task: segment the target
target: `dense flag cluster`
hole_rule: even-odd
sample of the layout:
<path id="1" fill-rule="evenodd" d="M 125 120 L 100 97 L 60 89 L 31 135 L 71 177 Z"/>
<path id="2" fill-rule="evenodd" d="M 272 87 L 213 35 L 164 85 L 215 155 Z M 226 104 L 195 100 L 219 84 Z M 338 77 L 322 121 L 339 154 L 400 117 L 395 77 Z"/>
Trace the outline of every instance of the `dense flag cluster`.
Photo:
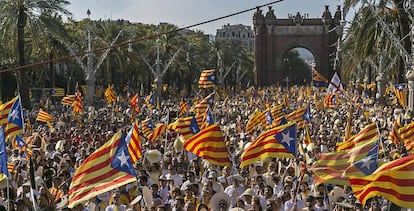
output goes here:
<path id="1" fill-rule="evenodd" d="M 210 88 L 215 87 L 216 83 L 217 85 L 216 78 L 216 71 L 214 70 L 203 70 L 201 73 L 200 77 L 198 82 L 199 88 Z"/>

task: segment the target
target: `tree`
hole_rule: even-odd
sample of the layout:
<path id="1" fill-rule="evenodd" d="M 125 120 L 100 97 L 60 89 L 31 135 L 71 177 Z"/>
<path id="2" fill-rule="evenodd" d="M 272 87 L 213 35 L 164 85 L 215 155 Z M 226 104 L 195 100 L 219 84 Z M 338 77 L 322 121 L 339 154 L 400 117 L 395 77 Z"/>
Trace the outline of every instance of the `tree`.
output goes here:
<path id="1" fill-rule="evenodd" d="M 26 65 L 26 39 L 28 39 L 33 46 L 36 46 L 36 39 L 39 34 L 43 34 L 44 28 L 49 28 L 53 31 L 53 27 L 48 27 L 55 22 L 53 18 L 56 14 L 72 15 L 69 11 L 65 9 L 65 6 L 69 5 L 69 1 L 61 0 L 48 1 L 44 0 L 2 0 L 0 3 L 0 11 L 3 15 L 1 16 L 0 25 L 3 41 L 8 35 L 13 34 L 10 38 L 17 37 L 17 41 L 14 39 L 8 39 L 17 46 L 17 51 L 18 65 L 22 66 Z M 18 90 L 20 93 L 23 107 L 30 108 L 29 89 L 29 85 L 27 75 L 27 70 L 21 69 L 18 75 Z M 32 55 L 34 52 L 38 48 L 32 47 Z"/>

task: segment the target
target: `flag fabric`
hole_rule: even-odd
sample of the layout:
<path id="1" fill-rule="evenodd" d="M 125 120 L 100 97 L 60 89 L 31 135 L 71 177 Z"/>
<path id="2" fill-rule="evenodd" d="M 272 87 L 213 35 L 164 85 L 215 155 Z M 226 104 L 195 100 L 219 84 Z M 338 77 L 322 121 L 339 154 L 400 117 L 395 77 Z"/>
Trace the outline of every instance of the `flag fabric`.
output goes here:
<path id="1" fill-rule="evenodd" d="M 108 105 L 110 104 L 114 104 L 116 102 L 116 98 L 115 93 L 113 89 L 113 85 L 109 84 L 108 85 L 107 89 L 106 89 L 104 94 Z"/>
<path id="2" fill-rule="evenodd" d="M 333 92 L 341 92 L 343 91 L 343 87 L 339 77 L 337 73 L 335 71 L 335 73 L 332 78 L 328 86 L 328 92 L 332 93 Z"/>
<path id="3" fill-rule="evenodd" d="M 48 113 L 42 109 L 40 109 L 37 116 L 36 121 L 44 122 L 48 122 L 56 120 L 54 119 L 56 118 L 52 115 Z"/>
<path id="4" fill-rule="evenodd" d="M 378 161 L 379 139 L 377 135 L 377 139 L 373 138 L 364 142 L 360 142 L 352 148 L 348 150 L 338 151 L 334 152 L 322 153 L 317 161 L 313 163 L 312 167 L 310 168 L 313 173 L 314 181 L 319 184 L 324 183 L 344 185 L 349 185 L 349 176 L 366 176 L 373 172 L 378 166 Z"/>
<path id="5" fill-rule="evenodd" d="M 15 163 L 9 163 L 8 161 L 7 165 L 8 173 L 11 174 L 15 174 L 16 172 L 15 165 L 16 167 Z M 1 177 L 0 180 L 1 182 Z"/>
<path id="6" fill-rule="evenodd" d="M 274 125 L 273 122 L 273 120 L 282 116 L 285 114 L 285 108 L 283 105 L 279 105 L 267 109 L 263 112 L 262 112 L 260 117 L 261 123 L 264 127 L 268 127 Z"/>
<path id="7" fill-rule="evenodd" d="M 307 126 L 305 126 L 304 133 L 303 141 L 303 145 L 305 145 L 307 147 L 312 143 L 311 136 L 310 137 L 309 127 Z"/>
<path id="8" fill-rule="evenodd" d="M 12 107 L 14 103 L 17 99 L 18 98 L 17 96 L 11 100 L 6 102 L 6 103 L 0 105 L 0 126 L 4 126 L 6 125 L 8 121 L 8 117 Z"/>
<path id="9" fill-rule="evenodd" d="M 18 96 L 16 100 L 13 104 L 11 108 L 10 112 L 8 116 L 6 130 L 5 129 L 6 137 L 7 138 L 13 137 L 15 136 L 24 133 L 24 126 L 25 126 L 24 122 L 22 106 L 20 96 Z"/>
<path id="10" fill-rule="evenodd" d="M 158 138 L 166 132 L 166 125 L 167 124 L 161 123 L 159 124 L 158 124 L 152 132 L 149 138 L 150 141 L 153 142 L 157 140 Z"/>
<path id="11" fill-rule="evenodd" d="M 246 125 L 245 132 L 248 133 L 252 132 L 253 131 L 259 126 L 261 125 L 261 121 L 260 119 L 261 113 L 257 108 L 250 117 Z"/>
<path id="12" fill-rule="evenodd" d="M 200 77 L 198 82 L 199 88 L 208 88 L 215 87 L 216 83 L 216 74 L 215 70 L 203 70 L 201 73 Z"/>
<path id="13" fill-rule="evenodd" d="M 374 139 L 375 140 L 379 139 L 377 124 L 375 122 L 366 126 L 360 131 L 358 133 L 347 140 L 343 142 L 337 143 L 336 147 L 337 151 L 340 151 L 347 150 L 351 149 L 360 143 L 367 142 Z"/>
<path id="14" fill-rule="evenodd" d="M 297 132 L 295 123 L 289 123 L 266 131 L 260 134 L 256 139 L 250 146 L 245 149 L 241 156 L 241 162 L 240 167 L 242 168 L 249 165 L 261 160 L 268 158 L 295 158 L 297 154 Z"/>
<path id="15" fill-rule="evenodd" d="M 211 93 L 206 97 L 198 103 L 194 105 L 191 109 L 191 111 L 193 111 L 197 113 L 204 113 L 207 109 L 208 107 L 212 107 L 213 105 L 213 104 L 215 93 Z"/>
<path id="16" fill-rule="evenodd" d="M 398 206 L 405 208 L 414 208 L 414 194 L 412 190 L 414 189 L 414 155 L 410 155 L 390 162 L 383 165 L 370 175 L 365 177 L 360 177 L 350 176 L 350 181 L 352 189 L 356 197 L 365 205 L 368 199 L 379 195 L 387 199 Z"/>
<path id="17" fill-rule="evenodd" d="M 179 118 L 176 123 L 174 127 L 174 130 L 182 136 L 185 141 L 200 131 L 200 126 L 194 116 L 190 116 L 190 117 L 183 118 Z"/>
<path id="18" fill-rule="evenodd" d="M 146 98 L 145 96 L 145 101 L 147 106 L 149 109 L 153 109 L 156 104 L 156 102 L 155 95 L 152 93 L 150 93 Z"/>
<path id="19" fill-rule="evenodd" d="M 25 152 L 28 146 L 26 142 L 19 136 L 16 136 L 13 138 L 12 145 L 14 149 L 19 149 L 19 150 L 24 152 L 24 150 Z"/>
<path id="20" fill-rule="evenodd" d="M 65 90 L 63 88 L 55 87 L 51 89 L 51 96 L 54 97 L 61 97 L 65 96 Z"/>
<path id="21" fill-rule="evenodd" d="M 398 101 L 403 108 L 406 109 L 407 107 L 407 95 L 406 84 L 397 84 L 393 86 L 394 93 L 395 95 L 398 100 Z"/>
<path id="22" fill-rule="evenodd" d="M 402 129 L 401 120 L 401 116 L 399 115 L 395 120 L 390 132 L 389 133 L 389 138 L 387 139 L 391 140 L 392 143 L 396 144 L 403 143 L 403 140 L 401 136 L 400 129 L 401 127 Z"/>
<path id="23" fill-rule="evenodd" d="M 9 173 L 8 169 L 6 148 L 5 137 L 5 132 L 3 127 L 1 125 L 0 128 L 0 181 L 2 181 L 8 177 Z"/>
<path id="24" fill-rule="evenodd" d="M 202 127 L 204 128 L 204 127 L 214 124 L 215 122 L 213 115 L 210 108 L 208 108 L 205 114 L 203 119 L 203 123 L 204 123 Z"/>
<path id="25" fill-rule="evenodd" d="M 131 159 L 133 164 L 135 164 L 138 159 L 142 158 L 142 148 L 141 141 L 139 135 L 139 126 L 138 121 L 135 121 L 135 122 L 128 133 L 125 139 L 125 140 L 127 144 Z"/>
<path id="26" fill-rule="evenodd" d="M 188 102 L 184 101 L 184 100 L 183 98 L 180 102 L 180 105 L 179 103 L 180 107 L 179 116 L 182 116 L 188 112 Z"/>
<path id="27" fill-rule="evenodd" d="M 154 125 L 151 119 L 147 118 L 149 119 L 147 119 L 142 122 L 142 127 L 141 125 L 143 135 L 146 139 L 150 139 L 151 135 L 154 130 Z"/>
<path id="28" fill-rule="evenodd" d="M 78 83 L 77 85 L 76 83 L 75 92 L 75 99 L 73 105 L 73 112 L 76 113 L 82 113 L 83 111 L 82 101 L 81 97 L 81 93 L 79 87 Z"/>
<path id="29" fill-rule="evenodd" d="M 328 79 L 323 76 L 314 66 L 312 69 L 312 85 L 316 87 L 327 87 L 329 83 Z"/>
<path id="30" fill-rule="evenodd" d="M 335 107 L 337 104 L 337 97 L 338 97 L 336 93 L 328 93 L 325 97 L 324 102 L 324 106 L 327 108 L 335 108 Z"/>
<path id="31" fill-rule="evenodd" d="M 75 172 L 71 182 L 68 194 L 69 198 L 67 207 L 72 208 L 79 204 L 85 203 L 88 200 L 95 197 L 100 194 L 111 190 L 126 184 L 136 181 L 136 173 L 131 160 L 126 143 L 122 134 L 118 132 L 106 143 L 87 157 L 81 165 Z"/>
<path id="32" fill-rule="evenodd" d="M 65 105 L 72 106 L 75 100 L 75 95 L 68 95 L 64 96 L 61 100 L 61 104 Z"/>
<path id="33" fill-rule="evenodd" d="M 307 107 L 300 108 L 288 114 L 286 118 L 287 118 L 288 121 L 295 122 L 297 123 L 297 127 L 302 129 L 305 124 L 309 124 L 311 123 L 310 110 L 309 106 L 305 106 Z"/>
<path id="34" fill-rule="evenodd" d="M 211 164 L 221 166 L 231 166 L 232 164 L 229 157 L 230 157 L 225 144 L 223 135 L 220 128 L 219 124 L 213 124 L 208 126 L 192 137 L 185 141 L 183 148 L 188 151 L 191 152 L 197 156 L 203 158 Z"/>

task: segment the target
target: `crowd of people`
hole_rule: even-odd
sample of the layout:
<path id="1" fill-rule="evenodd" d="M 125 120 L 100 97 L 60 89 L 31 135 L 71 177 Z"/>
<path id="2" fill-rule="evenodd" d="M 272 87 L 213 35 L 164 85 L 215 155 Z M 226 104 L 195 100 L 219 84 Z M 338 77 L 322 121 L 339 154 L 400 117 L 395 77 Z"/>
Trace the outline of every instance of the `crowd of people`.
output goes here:
<path id="1" fill-rule="evenodd" d="M 324 91 L 313 87 L 310 95 L 303 87 L 294 86 L 288 90 L 275 87 L 261 90 L 251 89 L 226 95 L 218 92 L 211 108 L 216 122 L 220 124 L 231 160 L 232 166 L 219 166 L 213 165 L 185 150 L 179 144 L 180 135 L 170 130 L 154 142 L 147 141 L 141 136 L 142 147 L 144 156 L 134 164 L 138 177 L 136 183 L 131 183 L 101 194 L 77 206 L 72 210 L 122 210 L 215 210 L 263 210 L 292 211 L 307 210 L 311 211 L 338 210 L 386 210 L 396 205 L 381 197 L 374 197 L 364 205 L 356 199 L 350 186 L 314 183 L 311 171 L 300 172 L 300 162 L 306 162 L 309 166 L 322 153 L 335 151 L 336 144 L 343 140 L 348 114 L 352 115 L 351 134 L 355 134 L 369 123 L 377 121 L 383 148 L 379 154 L 382 163 L 397 159 L 408 154 L 403 144 L 393 144 L 388 137 L 396 118 L 400 117 L 408 124 L 412 117 L 387 95 L 381 103 L 376 99 L 365 98 L 362 90 L 349 87 L 346 94 L 340 94 L 336 104 L 331 108 L 321 107 L 318 103 L 325 98 Z M 170 122 L 177 118 L 180 110 L 179 97 L 172 97 L 151 109 L 141 100 L 140 113 L 134 116 L 127 97 L 118 96 L 118 102 L 109 108 L 103 100 L 99 106 L 91 107 L 84 106 L 85 113 L 74 119 L 71 108 L 51 99 L 41 103 L 31 111 L 23 111 L 30 123 L 23 138 L 30 144 L 31 154 L 13 146 L 12 142 L 8 142 L 7 153 L 10 166 L 8 179 L 1 182 L 2 193 L 0 210 L 43 210 L 67 210 L 68 194 L 72 178 L 76 170 L 88 156 L 110 139 L 119 130 L 128 131 L 135 117 L 142 121 L 149 117 L 155 122 L 165 121 L 166 114 L 170 112 Z M 286 114 L 304 106 L 309 106 L 311 112 L 310 135 L 312 143 L 305 146 L 296 159 L 271 158 L 260 161 L 244 168 L 240 168 L 240 157 L 247 144 L 251 142 L 266 128 L 260 127 L 250 133 L 244 133 L 245 126 L 255 109 L 262 111 L 267 107 L 285 104 L 283 97 L 287 95 Z M 40 107 L 57 118 L 52 127 L 35 120 Z M 302 145 L 303 134 L 302 128 L 297 134 L 298 145 Z M 35 177 L 35 189 L 31 190 L 31 176 Z M 187 99 L 191 106 L 191 99 Z"/>

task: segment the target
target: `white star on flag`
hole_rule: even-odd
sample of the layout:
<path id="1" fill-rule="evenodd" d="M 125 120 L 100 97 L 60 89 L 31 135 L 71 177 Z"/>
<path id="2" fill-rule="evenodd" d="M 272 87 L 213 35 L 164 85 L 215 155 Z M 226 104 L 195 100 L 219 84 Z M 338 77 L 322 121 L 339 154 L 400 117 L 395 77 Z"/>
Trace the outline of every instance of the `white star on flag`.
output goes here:
<path id="1" fill-rule="evenodd" d="M 14 109 L 11 114 L 11 118 L 13 122 L 15 119 L 19 119 L 19 114 L 18 116 L 19 112 L 16 110 L 18 109 Z"/>
<path id="2" fill-rule="evenodd" d="M 371 159 L 371 157 L 369 156 L 364 158 L 360 161 L 364 164 L 361 165 L 361 169 L 362 168 L 366 167 L 369 171 L 370 170 L 371 164 L 375 162 Z"/>
<path id="3" fill-rule="evenodd" d="M 120 156 L 117 157 L 117 160 L 118 158 L 121 162 L 121 167 L 125 165 L 129 166 L 128 165 L 128 157 L 126 156 L 124 151 L 122 151 Z"/>
<path id="4" fill-rule="evenodd" d="M 286 143 L 286 145 L 290 147 L 290 143 L 293 139 L 294 140 L 292 136 L 291 138 L 288 130 L 286 133 L 282 133 L 282 141 L 280 142 L 285 143 Z"/>

